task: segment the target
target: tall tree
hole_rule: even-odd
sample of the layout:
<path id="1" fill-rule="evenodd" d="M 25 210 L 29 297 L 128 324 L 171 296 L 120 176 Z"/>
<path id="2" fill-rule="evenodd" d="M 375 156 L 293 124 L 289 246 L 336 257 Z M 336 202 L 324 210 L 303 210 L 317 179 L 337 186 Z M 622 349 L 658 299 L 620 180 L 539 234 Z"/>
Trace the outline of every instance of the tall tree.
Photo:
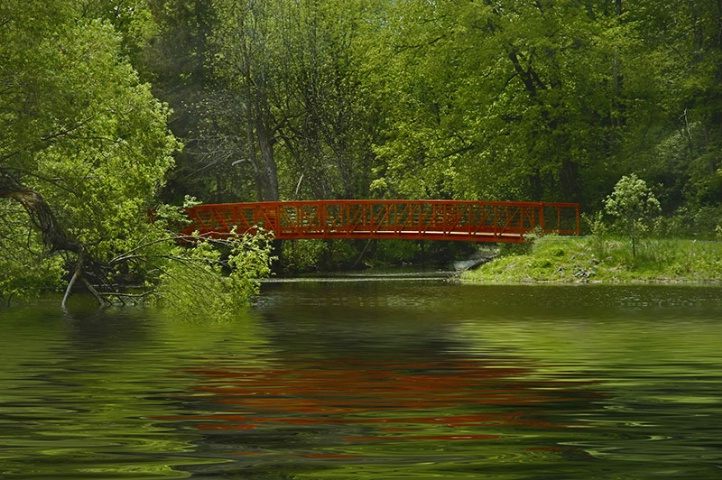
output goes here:
<path id="1" fill-rule="evenodd" d="M 35 257 L 39 265 L 58 264 L 54 257 L 39 252 L 61 252 L 80 271 L 85 259 L 108 260 L 118 252 L 131 247 L 146 228 L 147 210 L 173 161 L 170 155 L 177 144 L 166 128 L 167 109 L 153 98 L 148 85 L 141 83 L 127 59 L 121 52 L 121 38 L 108 22 L 84 16 L 83 2 L 22 2 L 11 0 L 0 4 L 0 184 L 0 250 L 13 253 L 2 260 L 9 271 L 16 271 L 17 263 Z"/>
<path id="2" fill-rule="evenodd" d="M 668 2 L 652 1 L 630 7 L 629 21 L 635 25 L 634 36 L 644 45 L 648 60 L 639 59 L 631 73 L 656 85 L 654 108 L 630 138 L 642 153 L 634 157 L 633 169 L 647 172 L 649 178 L 660 184 L 663 190 L 662 198 L 672 209 L 685 205 L 694 207 L 722 204 L 722 153 L 722 36 L 722 3 L 716 0 L 693 2 L 677 0 Z"/>
<path id="3" fill-rule="evenodd" d="M 603 162 L 614 146 L 610 141 L 620 123 L 611 121 L 619 115 L 619 107 L 610 101 L 619 85 L 614 70 L 614 48 L 602 44 L 616 26 L 617 13 L 598 5 L 548 0 L 536 2 L 403 2 L 390 26 L 393 58 L 389 87 L 399 99 L 389 142 L 379 150 L 387 160 L 386 177 L 404 194 L 443 196 L 581 200 L 590 178 L 584 176 L 590 164 Z"/>
<path id="4" fill-rule="evenodd" d="M 295 173 L 294 178 L 302 178 L 304 190 L 315 198 L 349 198 L 367 195 L 370 182 L 372 152 L 371 147 L 378 134 L 378 108 L 376 100 L 363 78 L 363 68 L 367 59 L 368 31 L 365 24 L 373 18 L 367 2 L 323 0 L 305 0 L 298 2 L 284 2 L 282 31 L 284 66 L 290 74 L 284 93 L 290 113 L 282 137 L 290 167 L 289 171 Z"/>
<path id="5" fill-rule="evenodd" d="M 247 166 L 254 177 L 258 199 L 290 198 L 307 195 L 317 198 L 349 197 L 366 194 L 370 180 L 371 147 L 377 127 L 375 102 L 370 102 L 364 86 L 361 67 L 365 53 L 359 46 L 368 8 L 365 2 L 339 2 L 335 0 L 284 0 L 235 2 L 219 0 L 213 4 L 219 21 L 213 36 L 216 54 L 213 64 L 213 108 L 208 122 L 207 139 L 214 139 L 213 154 L 240 169 Z"/>
<path id="6" fill-rule="evenodd" d="M 154 34 L 144 49 L 145 68 L 156 95 L 169 104 L 172 109 L 169 125 L 173 132 L 183 143 L 183 150 L 176 155 L 177 168 L 169 176 L 168 184 L 163 193 L 167 200 L 177 202 L 189 195 L 211 202 L 232 201 L 246 185 L 237 179 L 238 169 L 230 166 L 231 161 L 213 154 L 212 142 L 204 142 L 201 133 L 203 129 L 203 119 L 209 116 L 209 101 L 212 76 L 209 70 L 213 53 L 210 42 L 216 20 L 212 3 L 204 0 L 148 0 L 150 11 L 155 24 Z"/>
<path id="7" fill-rule="evenodd" d="M 216 0 L 214 6 L 219 23 L 214 31 L 213 40 L 217 52 L 214 64 L 215 84 L 215 99 L 213 127 L 222 135 L 218 139 L 229 153 L 223 154 L 235 164 L 247 163 L 252 169 L 258 200 L 279 200 L 278 173 L 275 150 L 279 130 L 286 121 L 283 111 L 278 111 L 273 107 L 279 104 L 279 86 L 283 84 L 285 72 L 277 61 L 279 44 L 276 25 L 277 15 L 275 2 L 252 0 L 239 1 Z"/>

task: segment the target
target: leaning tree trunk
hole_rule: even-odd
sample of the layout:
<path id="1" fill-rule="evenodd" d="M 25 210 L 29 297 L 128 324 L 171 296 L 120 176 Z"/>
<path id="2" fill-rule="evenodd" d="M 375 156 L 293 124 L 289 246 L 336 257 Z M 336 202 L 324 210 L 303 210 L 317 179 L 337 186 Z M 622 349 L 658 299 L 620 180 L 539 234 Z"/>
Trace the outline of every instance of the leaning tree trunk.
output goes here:
<path id="1" fill-rule="evenodd" d="M 37 192 L 16 183 L 14 188 L 6 188 L 12 184 L 4 181 L 7 177 L 0 179 L 0 197 L 5 197 L 10 198 L 20 203 L 28 214 L 32 223 L 41 233 L 44 245 L 51 251 L 67 251 L 80 254 L 82 246 L 79 242 L 71 238 L 67 232 L 59 224 L 52 210 L 43 197 Z"/>
<path id="2" fill-rule="evenodd" d="M 44 244 L 47 249 L 53 252 L 61 251 L 75 253 L 78 258 L 71 278 L 62 301 L 62 306 L 65 307 L 70 293 L 76 281 L 82 278 L 84 263 L 88 260 L 83 244 L 72 237 L 59 223 L 53 211 L 41 194 L 23 185 L 10 175 L 0 170 L 0 197 L 6 197 L 18 202 L 27 213 L 33 226 L 39 230 Z M 83 281 L 90 291 L 99 298 L 96 291 L 84 278 Z"/>

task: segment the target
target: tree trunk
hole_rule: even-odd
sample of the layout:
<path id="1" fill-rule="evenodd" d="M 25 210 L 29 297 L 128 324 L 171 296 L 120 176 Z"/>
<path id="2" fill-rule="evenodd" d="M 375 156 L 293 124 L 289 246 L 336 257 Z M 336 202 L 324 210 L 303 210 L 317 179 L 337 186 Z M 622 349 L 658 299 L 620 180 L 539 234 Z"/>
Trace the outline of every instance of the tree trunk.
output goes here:
<path id="1" fill-rule="evenodd" d="M 20 203 L 28 214 L 33 224 L 41 233 L 44 245 L 51 251 L 67 251 L 79 254 L 83 248 L 81 243 L 74 239 L 60 226 L 54 213 L 43 197 L 37 192 L 22 185 L 11 176 L 0 171 L 0 197 L 10 198 Z"/>
<path id="2" fill-rule="evenodd" d="M 61 305 L 65 309 L 72 289 L 77 280 L 81 280 L 88 290 L 98 299 L 100 304 L 104 301 L 95 289 L 83 276 L 86 264 L 89 264 L 99 278 L 103 278 L 97 263 L 93 258 L 88 255 L 83 244 L 72 237 L 58 221 L 53 211 L 41 194 L 23 185 L 12 176 L 0 170 L 0 197 L 9 198 L 19 203 L 27 213 L 33 226 L 40 231 L 44 245 L 50 252 L 68 252 L 75 253 L 77 257 L 73 273 L 66 289 Z"/>
<path id="3" fill-rule="evenodd" d="M 260 151 L 260 164 L 258 169 L 261 181 L 259 188 L 259 194 L 260 200 L 269 201 L 277 201 L 279 198 L 279 193 L 277 173 L 277 168 L 274 155 L 274 140 L 272 131 L 265 124 L 262 118 L 258 117 L 257 120 L 256 134 Z"/>

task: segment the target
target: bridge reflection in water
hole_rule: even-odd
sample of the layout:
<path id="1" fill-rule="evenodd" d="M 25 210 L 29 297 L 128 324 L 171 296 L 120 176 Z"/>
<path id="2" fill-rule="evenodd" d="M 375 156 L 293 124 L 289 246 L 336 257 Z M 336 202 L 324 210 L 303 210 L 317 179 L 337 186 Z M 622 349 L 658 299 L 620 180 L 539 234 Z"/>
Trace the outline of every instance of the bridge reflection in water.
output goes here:
<path id="1" fill-rule="evenodd" d="M 186 209 L 192 223 L 185 230 L 186 235 L 198 231 L 202 236 L 222 237 L 234 230 L 239 233 L 254 232 L 260 227 L 273 233 L 277 240 L 312 239 L 397 239 L 519 243 L 524 241 L 524 235 L 534 231 L 578 235 L 580 231 L 579 204 L 570 203 L 440 200 L 314 200 L 215 204 L 200 205 Z"/>

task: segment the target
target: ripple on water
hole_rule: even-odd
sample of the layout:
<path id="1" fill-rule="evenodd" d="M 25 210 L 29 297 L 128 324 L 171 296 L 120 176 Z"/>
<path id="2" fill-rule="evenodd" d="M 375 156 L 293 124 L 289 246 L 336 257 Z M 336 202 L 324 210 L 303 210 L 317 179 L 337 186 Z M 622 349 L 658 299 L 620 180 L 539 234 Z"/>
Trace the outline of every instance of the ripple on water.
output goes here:
<path id="1" fill-rule="evenodd" d="M 224 322 L 191 322 L 146 311 L 97 313 L 65 316 L 44 308 L 30 309 L 4 320 L 7 330 L 0 340 L 0 473 L 3 478 L 274 478 L 349 479 L 435 478 L 562 479 L 719 478 L 722 406 L 718 400 L 722 384 L 722 327 L 719 289 L 655 289 L 470 287 L 435 283 L 393 281 L 264 285 L 264 299 L 251 311 Z"/>

